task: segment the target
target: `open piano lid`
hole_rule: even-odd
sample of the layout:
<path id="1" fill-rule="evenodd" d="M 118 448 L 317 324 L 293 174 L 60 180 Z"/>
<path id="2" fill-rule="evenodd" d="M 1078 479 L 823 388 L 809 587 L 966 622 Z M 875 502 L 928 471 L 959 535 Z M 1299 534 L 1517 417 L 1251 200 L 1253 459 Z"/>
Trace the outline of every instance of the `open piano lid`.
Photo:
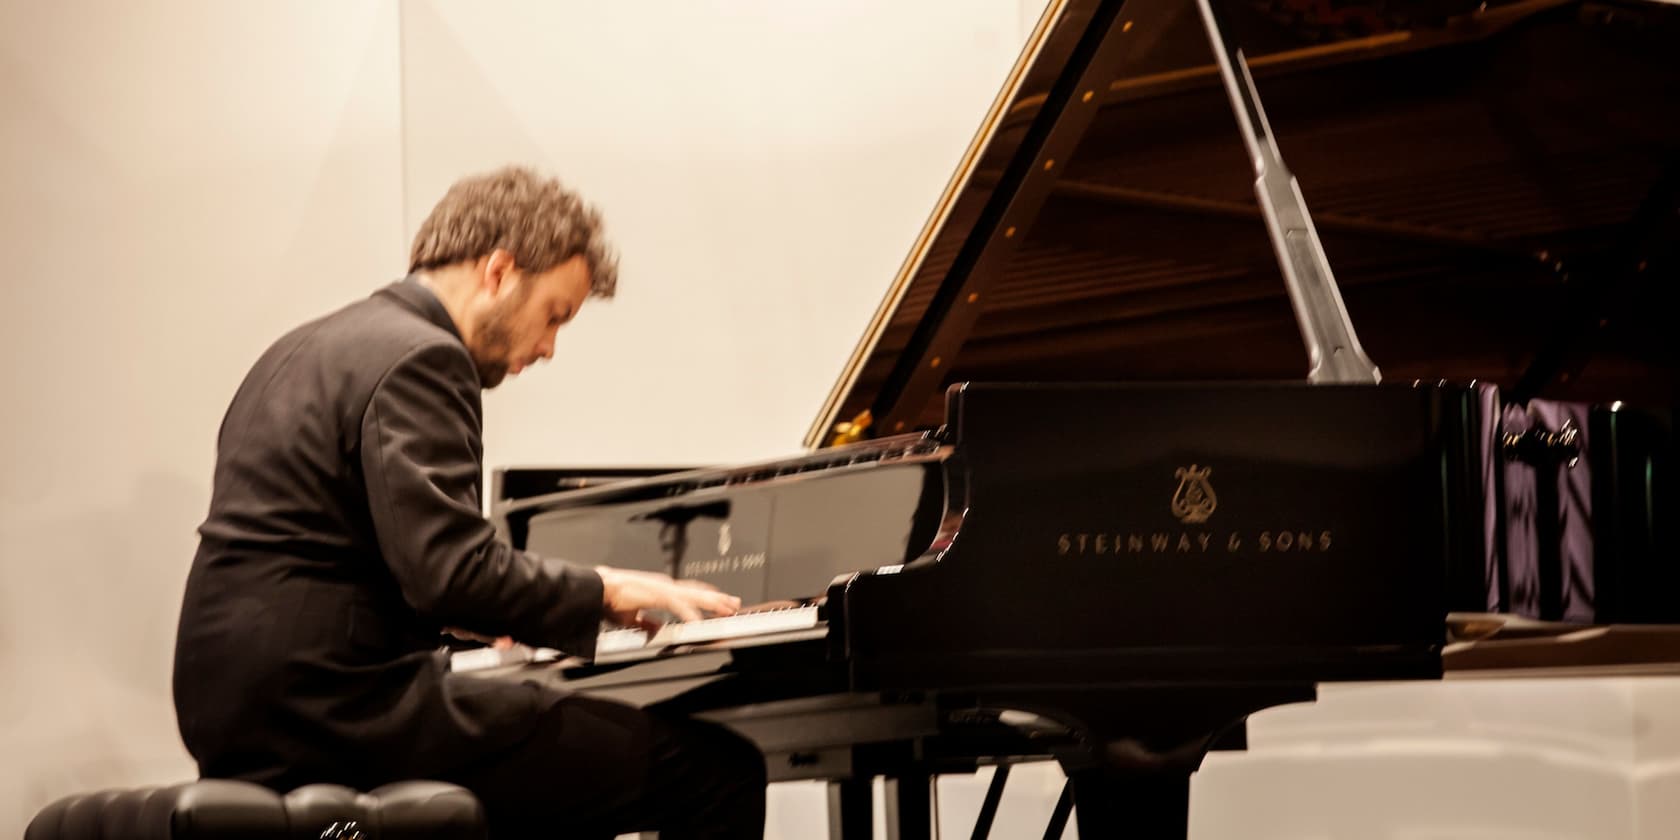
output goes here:
<path id="1" fill-rule="evenodd" d="M 1223 0 L 1216 7 L 1224 37 L 1246 57 L 1281 154 L 1298 181 L 1359 340 L 1388 382 L 1489 380 L 1514 396 L 1669 404 L 1674 400 L 1673 343 L 1657 300 L 1661 278 L 1673 279 L 1680 231 L 1680 7 L 1671 3 L 1522 0 L 1339 3 L 1332 0 Z M 1052 0 L 807 437 L 807 447 L 939 425 L 946 386 L 965 381 L 1300 380 L 1308 370 L 1308 356 L 1256 198 L 1255 175 L 1196 0 Z"/>

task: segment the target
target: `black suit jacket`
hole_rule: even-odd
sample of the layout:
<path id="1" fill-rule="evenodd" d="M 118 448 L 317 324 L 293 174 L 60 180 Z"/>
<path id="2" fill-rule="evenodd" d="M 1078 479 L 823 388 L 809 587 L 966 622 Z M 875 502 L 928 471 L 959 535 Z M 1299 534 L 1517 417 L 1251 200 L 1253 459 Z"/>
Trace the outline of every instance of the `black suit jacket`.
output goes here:
<path id="1" fill-rule="evenodd" d="M 451 676 L 439 645 L 441 628 L 449 626 L 590 654 L 602 616 L 602 583 L 594 571 L 519 551 L 500 540 L 480 512 L 481 388 L 474 365 L 446 311 L 432 293 L 411 277 L 284 335 L 257 361 L 231 402 L 219 435 L 212 501 L 187 583 L 177 635 L 173 689 L 181 735 L 204 776 L 245 778 L 283 789 L 315 780 L 367 786 L 393 779 L 442 776 L 520 740 L 559 695 L 536 685 Z"/>

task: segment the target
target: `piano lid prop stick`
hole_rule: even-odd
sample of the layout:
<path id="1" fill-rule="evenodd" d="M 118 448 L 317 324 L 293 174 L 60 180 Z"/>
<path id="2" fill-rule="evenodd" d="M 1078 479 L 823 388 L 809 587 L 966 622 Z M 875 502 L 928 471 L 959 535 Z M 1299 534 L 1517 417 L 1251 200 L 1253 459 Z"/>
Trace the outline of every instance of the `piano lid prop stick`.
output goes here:
<path id="1" fill-rule="evenodd" d="M 1242 135 L 1256 169 L 1255 192 L 1279 261 L 1309 357 L 1308 381 L 1315 384 L 1377 384 L 1381 373 L 1361 347 L 1295 177 L 1283 163 L 1242 51 L 1224 39 L 1211 0 L 1196 0 Z"/>

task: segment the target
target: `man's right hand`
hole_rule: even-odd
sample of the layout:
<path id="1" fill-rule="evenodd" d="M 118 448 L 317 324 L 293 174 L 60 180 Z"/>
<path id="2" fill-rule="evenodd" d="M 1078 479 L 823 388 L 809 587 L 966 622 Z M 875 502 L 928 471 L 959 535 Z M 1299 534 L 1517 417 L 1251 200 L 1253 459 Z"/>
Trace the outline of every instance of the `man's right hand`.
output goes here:
<path id="1" fill-rule="evenodd" d="M 645 615 L 644 610 L 665 610 L 683 621 L 701 620 L 708 613 L 715 617 L 734 615 L 742 605 L 739 598 L 722 592 L 710 584 L 695 580 L 676 580 L 664 574 L 599 566 L 596 570 L 603 582 L 603 602 L 606 615 L 613 622 L 626 627 L 636 627 L 652 632 L 659 628 L 660 622 Z"/>

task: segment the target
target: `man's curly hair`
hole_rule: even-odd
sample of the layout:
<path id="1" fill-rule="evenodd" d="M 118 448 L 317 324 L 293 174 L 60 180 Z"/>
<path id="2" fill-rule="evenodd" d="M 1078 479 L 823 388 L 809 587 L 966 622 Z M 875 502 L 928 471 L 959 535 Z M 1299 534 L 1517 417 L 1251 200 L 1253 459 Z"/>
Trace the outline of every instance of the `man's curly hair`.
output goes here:
<path id="1" fill-rule="evenodd" d="M 509 166 L 491 172 L 467 177 L 455 182 L 421 225 L 413 242 L 409 269 L 411 273 L 478 259 L 499 248 L 511 254 L 518 269 L 537 275 L 578 256 L 583 256 L 589 269 L 592 296 L 612 298 L 617 283 L 617 256 L 605 240 L 599 212 L 553 178 L 545 178 L 527 167 Z"/>

